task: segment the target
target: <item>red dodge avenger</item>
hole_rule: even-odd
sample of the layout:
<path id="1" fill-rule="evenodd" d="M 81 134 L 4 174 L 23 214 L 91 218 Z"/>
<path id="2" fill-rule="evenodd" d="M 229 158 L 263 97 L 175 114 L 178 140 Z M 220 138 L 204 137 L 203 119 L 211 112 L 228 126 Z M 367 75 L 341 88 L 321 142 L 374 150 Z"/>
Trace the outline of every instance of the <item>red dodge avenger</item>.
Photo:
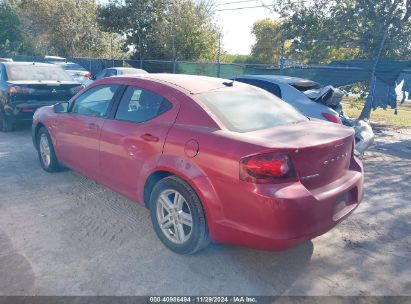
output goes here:
<path id="1" fill-rule="evenodd" d="M 33 122 L 33 139 L 42 168 L 49 172 L 58 171 L 61 166 L 67 167 L 133 200 L 145 205 L 150 211 L 153 226 L 160 240 L 170 249 L 181 254 L 192 254 L 207 246 L 210 241 L 270 250 L 280 250 L 325 233 L 353 212 L 363 197 L 363 169 L 361 163 L 353 154 L 354 139 L 352 129 L 332 123 L 310 120 L 285 102 L 261 89 L 246 84 L 215 78 L 187 75 L 150 74 L 144 75 L 108 78 L 96 82 L 81 91 L 69 101 L 36 110 Z"/>

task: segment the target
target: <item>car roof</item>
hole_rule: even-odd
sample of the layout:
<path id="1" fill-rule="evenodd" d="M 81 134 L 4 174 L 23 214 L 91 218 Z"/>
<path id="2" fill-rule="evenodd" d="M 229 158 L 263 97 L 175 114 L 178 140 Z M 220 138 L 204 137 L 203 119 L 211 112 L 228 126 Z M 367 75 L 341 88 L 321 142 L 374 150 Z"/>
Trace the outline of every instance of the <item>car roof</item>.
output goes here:
<path id="1" fill-rule="evenodd" d="M 144 74 L 121 76 L 115 76 L 110 78 L 137 78 L 150 80 L 177 87 L 184 90 L 189 92 L 191 94 L 195 94 L 221 89 L 229 87 L 223 83 L 229 83 L 230 80 L 219 78 L 204 76 L 181 74 L 154 73 L 153 73 L 149 74 Z M 245 86 L 239 83 L 236 85 Z"/>
<path id="2" fill-rule="evenodd" d="M 108 68 L 106 69 L 110 69 L 125 70 L 142 70 L 142 69 L 130 67 L 110 67 L 112 68 Z"/>
<path id="3" fill-rule="evenodd" d="M 315 82 L 310 80 L 297 77 L 286 76 L 282 75 L 240 75 L 233 78 L 242 78 L 251 79 L 264 80 L 270 82 L 283 83 L 287 84 L 300 83 L 304 82 L 317 83 Z"/>
<path id="4" fill-rule="evenodd" d="M 38 66 L 53 67 L 56 65 L 46 63 L 32 62 L 1 62 L 6 66 L 31 66 L 33 65 Z"/>

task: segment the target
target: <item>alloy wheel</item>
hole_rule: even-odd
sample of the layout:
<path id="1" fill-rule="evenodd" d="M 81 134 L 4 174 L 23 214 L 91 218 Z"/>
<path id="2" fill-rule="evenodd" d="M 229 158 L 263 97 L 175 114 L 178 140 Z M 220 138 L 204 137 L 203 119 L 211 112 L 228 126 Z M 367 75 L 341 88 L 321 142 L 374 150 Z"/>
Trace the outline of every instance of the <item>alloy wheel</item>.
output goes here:
<path id="1" fill-rule="evenodd" d="M 42 161 L 45 167 L 49 167 L 51 162 L 51 154 L 49 142 L 46 134 L 42 133 L 44 134 L 41 134 L 39 144 L 39 148 Z"/>
<path id="2" fill-rule="evenodd" d="M 178 191 L 169 189 L 162 191 L 158 198 L 156 210 L 157 220 L 163 234 L 171 241 L 176 244 L 181 244 L 187 241 L 191 236 L 193 224 L 193 217 L 190 208 L 185 199 Z"/>

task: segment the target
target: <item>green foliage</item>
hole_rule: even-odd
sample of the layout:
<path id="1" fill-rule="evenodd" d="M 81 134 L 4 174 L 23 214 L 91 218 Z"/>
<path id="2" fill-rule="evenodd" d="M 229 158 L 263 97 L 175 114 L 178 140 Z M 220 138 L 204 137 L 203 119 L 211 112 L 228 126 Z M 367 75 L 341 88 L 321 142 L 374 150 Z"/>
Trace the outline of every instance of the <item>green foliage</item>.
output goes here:
<path id="1" fill-rule="evenodd" d="M 279 61 L 280 57 L 280 51 L 282 42 L 281 27 L 280 22 L 275 20 L 267 19 L 263 19 L 255 22 L 252 29 L 252 33 L 256 39 L 256 43 L 252 47 L 251 54 L 253 58 L 255 63 L 275 63 Z"/>
<path id="2" fill-rule="evenodd" d="M 246 63 L 255 63 L 255 62 L 254 58 L 250 55 L 233 54 L 223 53 L 221 56 L 221 61 L 227 63 L 248 64 Z"/>
<path id="3" fill-rule="evenodd" d="M 122 44 L 122 39 L 119 35 L 102 31 L 97 23 L 98 7 L 94 0 L 22 0 L 19 7 L 22 16 L 24 16 L 25 23 L 31 30 L 37 48 L 44 54 L 57 54 L 63 56 L 94 57 L 123 57 L 123 53 L 120 48 Z"/>
<path id="4" fill-rule="evenodd" d="M 411 1 L 405 0 L 379 0 L 375 1 L 363 0 L 329 0 L 303 1 L 275 0 L 273 7 L 282 17 L 284 21 L 283 26 L 288 38 L 291 42 L 289 55 L 308 63 L 327 63 L 336 59 L 342 59 L 363 58 L 374 59 L 378 52 L 380 43 L 386 29 L 390 28 L 383 52 L 383 57 L 398 58 L 410 58 L 411 32 L 410 18 L 411 10 Z"/>
<path id="5" fill-rule="evenodd" d="M 5 1 L 0 1 L 0 54 L 7 54 L 12 55 L 26 52 L 30 53 L 33 52 L 33 46 L 30 40 L 30 38 L 25 27 L 22 23 L 13 6 L 13 4 Z"/>
<path id="6" fill-rule="evenodd" d="M 174 58 L 180 60 L 214 60 L 217 52 L 218 44 L 218 31 L 213 20 L 212 3 L 208 1 L 180 0 L 173 1 L 169 0 L 127 0 L 123 1 L 115 0 L 110 2 L 100 10 L 100 22 L 104 29 L 116 32 L 127 37 L 126 44 L 132 48 L 135 58 Z"/>

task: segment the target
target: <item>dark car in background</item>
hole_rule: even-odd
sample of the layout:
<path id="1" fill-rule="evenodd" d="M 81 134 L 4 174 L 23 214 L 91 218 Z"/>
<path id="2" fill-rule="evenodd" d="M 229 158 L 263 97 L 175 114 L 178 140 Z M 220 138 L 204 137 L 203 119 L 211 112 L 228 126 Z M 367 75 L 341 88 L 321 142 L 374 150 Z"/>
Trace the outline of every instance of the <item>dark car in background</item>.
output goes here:
<path id="1" fill-rule="evenodd" d="M 42 63 L 24 62 L 0 62 L 0 130 L 4 132 L 12 131 L 15 125 L 25 121 L 30 122 L 36 109 L 40 107 L 54 104 L 58 102 L 67 101 L 77 93 L 81 88 L 81 84 L 75 80 L 60 67 L 55 65 Z"/>

